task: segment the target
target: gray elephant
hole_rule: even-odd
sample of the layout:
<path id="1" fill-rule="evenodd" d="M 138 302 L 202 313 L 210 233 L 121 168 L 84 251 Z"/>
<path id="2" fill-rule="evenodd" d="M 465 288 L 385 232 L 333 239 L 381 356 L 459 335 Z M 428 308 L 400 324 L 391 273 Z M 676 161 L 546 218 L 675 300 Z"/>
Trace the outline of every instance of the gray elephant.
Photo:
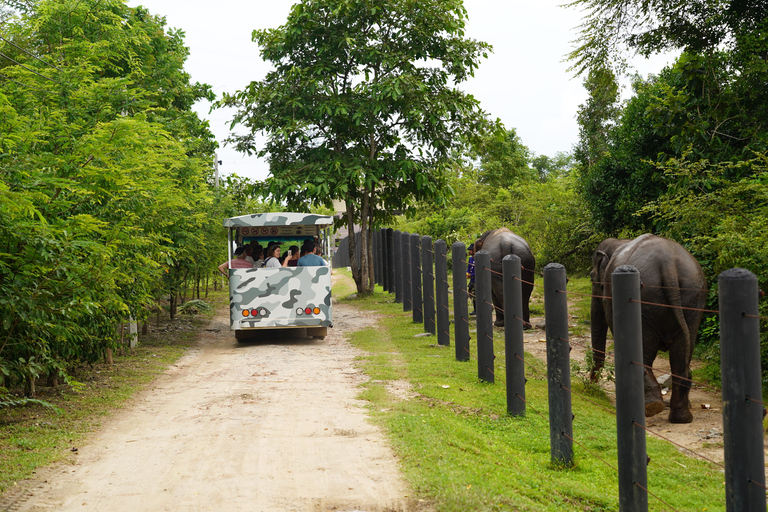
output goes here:
<path id="1" fill-rule="evenodd" d="M 607 329 L 613 330 L 613 319 L 610 282 L 612 273 L 621 265 L 632 265 L 639 271 L 641 282 L 643 363 L 645 367 L 644 387 L 646 417 L 658 414 L 665 408 L 660 387 L 651 368 L 659 350 L 668 351 L 672 376 L 672 390 L 669 419 L 671 423 L 690 423 L 693 417 L 689 409 L 690 374 L 690 362 L 706 298 L 706 280 L 700 265 L 690 253 L 674 241 L 651 234 L 646 234 L 632 240 L 609 238 L 600 243 L 593 255 L 593 267 L 591 273 L 593 292 L 591 311 L 591 333 L 594 365 L 590 375 L 593 381 L 604 364 Z M 671 307 L 654 306 L 644 303 L 663 304 Z"/>
<path id="2" fill-rule="evenodd" d="M 492 275 L 492 298 L 496 311 L 496 317 L 495 326 L 504 326 L 504 309 L 502 261 L 506 255 L 517 255 L 521 260 L 523 314 L 524 328 L 530 328 L 529 300 L 533 289 L 535 260 L 527 241 L 507 228 L 503 227 L 493 230 L 486 231 L 475 242 L 475 251 L 485 250 L 490 254 Z"/>

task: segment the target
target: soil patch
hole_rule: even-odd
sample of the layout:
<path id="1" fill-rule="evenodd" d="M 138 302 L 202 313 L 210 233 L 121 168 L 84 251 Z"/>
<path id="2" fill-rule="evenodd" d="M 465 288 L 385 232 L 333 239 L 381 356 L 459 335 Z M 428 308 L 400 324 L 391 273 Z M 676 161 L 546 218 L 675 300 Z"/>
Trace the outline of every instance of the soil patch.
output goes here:
<path id="1" fill-rule="evenodd" d="M 353 366 L 358 352 L 344 338 L 349 331 L 375 325 L 375 317 L 338 303 L 333 309 L 334 327 L 323 341 L 281 333 L 238 344 L 228 326 L 228 309 L 221 309 L 208 327 L 200 333 L 194 348 L 110 420 L 70 457 L 69 463 L 39 470 L 34 480 L 23 483 L 0 499 L 0 509 L 17 512 L 60 511 L 176 511 L 180 510 L 389 512 L 425 510 L 426 504 L 414 500 L 400 475 L 396 459 L 381 432 L 368 421 L 363 402 L 357 399 L 357 386 L 367 378 Z"/>

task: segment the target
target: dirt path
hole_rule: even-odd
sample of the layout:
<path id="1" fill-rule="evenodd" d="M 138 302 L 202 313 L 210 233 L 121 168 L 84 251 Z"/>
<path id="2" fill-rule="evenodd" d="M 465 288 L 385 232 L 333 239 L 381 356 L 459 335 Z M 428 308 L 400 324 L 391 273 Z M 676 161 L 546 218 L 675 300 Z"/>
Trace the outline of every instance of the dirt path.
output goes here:
<path id="1" fill-rule="evenodd" d="M 220 313 L 200 336 L 196 346 L 129 406 L 106 423 L 86 446 L 80 446 L 75 464 L 38 471 L 37 479 L 2 509 L 15 512 L 38 511 L 279 511 L 409 511 L 414 509 L 392 453 L 379 430 L 367 421 L 363 403 L 355 398 L 358 385 L 365 377 L 352 366 L 357 353 L 344 339 L 345 332 L 372 324 L 363 313 L 342 305 L 334 305 L 334 327 L 324 341 L 276 336 L 238 344 L 228 328 L 228 317 Z"/>
<path id="2" fill-rule="evenodd" d="M 660 437 L 670 441 L 685 455 L 702 458 L 721 465 L 724 461 L 721 396 L 718 390 L 699 384 L 694 384 L 690 393 L 691 411 L 693 415 L 693 422 L 686 424 L 673 424 L 668 421 L 669 407 L 669 400 L 671 396 L 671 389 L 662 388 L 665 393 L 664 400 L 667 407 L 665 411 L 652 417 L 646 418 L 646 428 L 651 432 L 648 436 Z M 525 351 L 546 362 L 546 336 L 543 330 L 525 334 Z M 585 354 L 590 348 L 590 337 L 571 337 L 571 359 L 578 362 L 585 368 Z M 668 359 L 657 357 L 653 367 L 656 377 L 660 379 L 670 370 Z M 600 384 L 615 405 L 615 394 L 613 382 L 602 380 Z M 544 318 L 531 318 L 533 325 L 544 325 Z M 767 462 L 768 460 L 768 444 L 764 444 Z M 694 360 L 691 366 L 697 365 Z"/>

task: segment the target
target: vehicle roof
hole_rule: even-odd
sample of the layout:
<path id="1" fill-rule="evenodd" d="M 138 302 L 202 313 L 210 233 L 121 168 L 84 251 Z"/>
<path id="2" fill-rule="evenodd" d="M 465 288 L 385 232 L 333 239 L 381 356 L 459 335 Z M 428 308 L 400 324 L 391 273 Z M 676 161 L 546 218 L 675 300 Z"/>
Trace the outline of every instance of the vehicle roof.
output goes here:
<path id="1" fill-rule="evenodd" d="M 265 213 L 245 215 L 225 219 L 223 222 L 223 227 L 266 226 L 281 226 L 304 225 L 329 225 L 333 223 L 333 217 L 331 216 L 314 214 L 289 212 L 273 213 Z"/>

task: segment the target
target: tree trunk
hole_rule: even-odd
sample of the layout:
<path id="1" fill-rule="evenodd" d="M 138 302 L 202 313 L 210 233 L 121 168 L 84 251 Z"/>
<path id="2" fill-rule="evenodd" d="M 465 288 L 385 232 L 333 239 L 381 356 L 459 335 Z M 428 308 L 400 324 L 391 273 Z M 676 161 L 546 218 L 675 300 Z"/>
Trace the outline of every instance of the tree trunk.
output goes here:
<path id="1" fill-rule="evenodd" d="M 369 274 L 368 273 L 369 281 L 369 287 L 372 292 L 375 288 L 375 276 L 374 271 L 373 248 L 373 237 L 369 226 L 369 234 L 367 244 L 364 248 L 367 252 L 368 256 Z"/>
<path id="2" fill-rule="evenodd" d="M 356 243 L 354 218 L 355 206 L 349 199 L 346 202 L 347 213 L 348 242 L 348 247 L 350 262 L 350 266 L 357 289 L 358 293 L 363 293 L 363 289 L 361 278 L 360 266 L 356 256 Z"/>
<path id="3" fill-rule="evenodd" d="M 36 380 L 34 376 L 30 374 L 26 378 L 25 380 L 24 393 L 26 397 L 30 398 L 34 396 L 36 392 L 35 383 Z"/>

